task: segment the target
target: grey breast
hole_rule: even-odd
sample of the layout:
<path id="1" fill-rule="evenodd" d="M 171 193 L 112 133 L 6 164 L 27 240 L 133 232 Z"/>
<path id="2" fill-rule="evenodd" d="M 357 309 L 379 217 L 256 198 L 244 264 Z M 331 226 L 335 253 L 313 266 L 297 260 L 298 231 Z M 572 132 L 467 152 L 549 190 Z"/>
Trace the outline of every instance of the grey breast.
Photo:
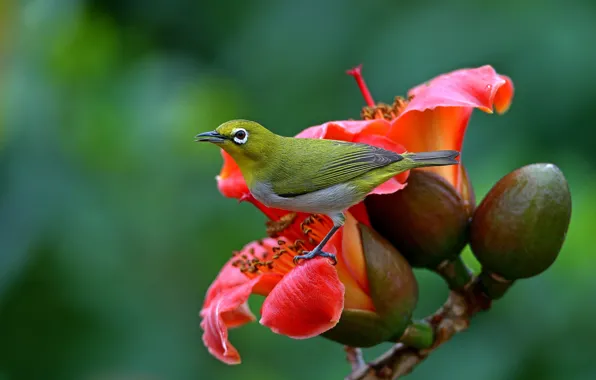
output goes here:
<path id="1" fill-rule="evenodd" d="M 282 197 L 274 192 L 269 184 L 265 183 L 256 183 L 250 190 L 254 197 L 266 206 L 292 211 L 315 213 L 331 214 L 341 212 L 353 205 L 357 203 L 361 200 L 354 188 L 346 184 L 340 184 L 312 192 L 291 197 Z"/>

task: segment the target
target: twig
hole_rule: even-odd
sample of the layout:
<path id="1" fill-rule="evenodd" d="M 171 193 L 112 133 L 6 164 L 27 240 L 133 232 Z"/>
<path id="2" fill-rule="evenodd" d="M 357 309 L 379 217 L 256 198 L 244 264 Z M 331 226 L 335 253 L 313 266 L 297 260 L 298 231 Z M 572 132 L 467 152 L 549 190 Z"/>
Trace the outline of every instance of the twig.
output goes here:
<path id="1" fill-rule="evenodd" d="M 345 346 L 346 356 L 347 354 L 347 360 L 351 363 L 352 369 L 352 371 L 356 371 L 365 366 L 366 364 L 363 357 L 362 350 L 359 348 L 349 346 Z"/>
<path id="2" fill-rule="evenodd" d="M 436 336 L 433 346 L 427 349 L 417 349 L 398 343 L 393 346 L 386 352 L 373 361 L 356 369 L 353 368 L 352 373 L 346 377 L 346 380 L 365 380 L 396 379 L 409 373 L 432 352 L 455 335 L 467 329 L 473 316 L 480 311 L 489 309 L 492 301 L 482 292 L 480 283 L 476 277 L 469 284 L 459 291 L 452 291 L 444 305 L 426 320 L 433 326 Z"/>

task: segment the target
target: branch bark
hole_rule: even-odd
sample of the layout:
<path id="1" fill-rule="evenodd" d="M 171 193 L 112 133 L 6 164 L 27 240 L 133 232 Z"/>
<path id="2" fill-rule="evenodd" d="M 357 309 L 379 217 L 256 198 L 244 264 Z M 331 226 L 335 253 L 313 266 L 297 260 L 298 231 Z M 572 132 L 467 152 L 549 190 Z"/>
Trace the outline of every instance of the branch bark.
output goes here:
<path id="1" fill-rule="evenodd" d="M 348 362 L 350 362 L 352 367 L 352 371 L 356 371 L 365 366 L 366 364 L 363 357 L 362 350 L 359 348 L 347 346 L 345 346 L 345 349 Z"/>
<path id="2" fill-rule="evenodd" d="M 478 312 L 489 309 L 491 305 L 491 299 L 486 296 L 482 290 L 482 286 L 478 278 L 474 278 L 468 285 L 457 291 L 451 291 L 447 300 L 443 306 L 432 315 L 426 318 L 434 329 L 436 338 L 433 346 L 427 349 L 417 349 L 408 347 L 401 343 L 397 343 L 379 357 L 367 364 L 352 369 L 352 373 L 347 376 L 345 380 L 379 380 L 396 379 L 411 372 L 415 367 L 441 345 L 449 340 L 455 335 L 467 329 L 473 316 Z"/>

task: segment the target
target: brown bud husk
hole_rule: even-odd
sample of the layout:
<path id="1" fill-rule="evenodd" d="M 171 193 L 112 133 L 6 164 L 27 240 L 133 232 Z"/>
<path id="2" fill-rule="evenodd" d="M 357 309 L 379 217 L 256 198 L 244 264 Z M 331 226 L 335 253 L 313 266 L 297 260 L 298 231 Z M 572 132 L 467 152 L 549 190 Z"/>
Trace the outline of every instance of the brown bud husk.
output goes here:
<path id="1" fill-rule="evenodd" d="M 368 197 L 365 202 L 372 226 L 394 245 L 414 267 L 435 268 L 444 261 L 453 259 L 458 255 L 467 243 L 467 232 L 470 210 L 473 205 L 473 191 L 469 185 L 465 187 L 467 192 L 471 197 L 471 202 L 464 202 L 455 188 L 441 176 L 433 172 L 422 170 L 412 170 L 408 179 L 408 183 L 405 189 L 388 195 L 373 195 Z"/>
<path id="2" fill-rule="evenodd" d="M 471 226 L 470 244 L 473 252 L 486 271 L 494 273 L 508 280 L 532 277 L 546 270 L 556 259 L 564 241 L 570 220 L 571 212 L 571 198 L 568 185 L 562 173 L 554 164 L 542 164 L 529 165 L 516 170 L 503 177 L 488 193 L 474 214 Z"/>
<path id="3" fill-rule="evenodd" d="M 370 296 L 375 307 L 375 312 L 347 309 L 343 311 L 340 321 L 334 328 L 326 332 L 323 336 L 343 344 L 356 347 L 370 347 L 386 341 L 395 336 L 401 336 L 410 323 L 412 314 L 418 301 L 418 285 L 410 265 L 393 246 L 376 232 L 367 226 L 360 224 L 359 227 L 369 283 Z"/>

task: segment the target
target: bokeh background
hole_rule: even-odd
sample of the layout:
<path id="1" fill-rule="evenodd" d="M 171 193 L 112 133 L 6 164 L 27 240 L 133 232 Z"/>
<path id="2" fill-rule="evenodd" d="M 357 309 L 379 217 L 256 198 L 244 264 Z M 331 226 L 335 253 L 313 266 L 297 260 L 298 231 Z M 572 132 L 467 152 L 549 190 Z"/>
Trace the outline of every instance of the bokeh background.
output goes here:
<path id="1" fill-rule="evenodd" d="M 341 346 L 321 338 L 299 341 L 276 335 L 255 323 L 230 333 L 243 358 L 242 366 L 229 367 L 213 359 L 202 344 L 198 314 L 207 288 L 232 251 L 264 234 L 264 217 L 251 206 L 221 197 L 214 180 L 222 161 L 215 147 L 193 144 L 193 136 L 231 118 L 252 118 L 288 136 L 328 120 L 358 118 L 363 101 L 353 80 L 343 72 L 360 63 L 376 101 L 388 101 L 436 75 L 459 68 L 490 64 L 513 79 L 517 91 L 511 110 L 503 116 L 474 113 L 468 131 L 463 155 L 479 199 L 505 173 L 531 162 L 553 162 L 562 168 L 570 183 L 574 206 L 569 235 L 559 260 L 544 275 L 518 283 L 490 312 L 476 317 L 469 331 L 456 337 L 415 370 L 410 379 L 596 379 L 595 348 L 596 291 L 595 258 L 596 196 L 594 106 L 596 102 L 596 3 L 592 1 L 456 1 L 306 0 L 302 1 L 92 0 L 0 0 L 0 379 L 340 379 L 350 371 Z M 448 292 L 439 278 L 418 270 L 422 290 L 418 316 L 428 314 L 443 302 Z M 386 349 L 387 345 L 365 351 L 368 359 Z M 250 303 L 257 312 L 262 299 L 254 297 Z"/>

